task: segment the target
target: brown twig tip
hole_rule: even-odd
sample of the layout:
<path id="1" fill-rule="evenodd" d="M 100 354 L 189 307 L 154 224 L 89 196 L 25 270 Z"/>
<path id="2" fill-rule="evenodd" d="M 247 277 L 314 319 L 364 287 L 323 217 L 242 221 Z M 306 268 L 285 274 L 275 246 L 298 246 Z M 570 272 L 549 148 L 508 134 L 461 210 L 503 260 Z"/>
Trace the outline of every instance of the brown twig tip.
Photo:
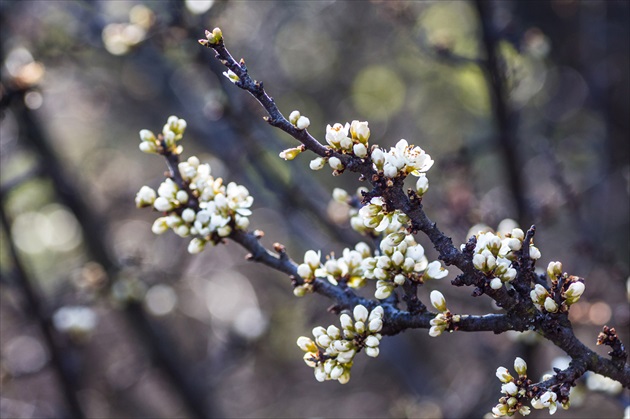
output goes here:
<path id="1" fill-rule="evenodd" d="M 253 233 L 254 237 L 257 239 L 261 239 L 265 235 L 264 231 L 260 230 L 255 230 Z"/>
<path id="2" fill-rule="evenodd" d="M 275 251 L 282 254 L 286 252 L 286 250 L 285 246 L 280 243 L 277 242 L 273 244 L 273 247 Z"/>
<path id="3" fill-rule="evenodd" d="M 605 345 L 611 347 L 613 350 L 607 354 L 617 360 L 624 364 L 627 359 L 628 355 L 623 344 L 619 338 L 614 327 L 612 328 L 604 325 L 602 332 L 600 332 L 597 338 L 597 345 Z"/>

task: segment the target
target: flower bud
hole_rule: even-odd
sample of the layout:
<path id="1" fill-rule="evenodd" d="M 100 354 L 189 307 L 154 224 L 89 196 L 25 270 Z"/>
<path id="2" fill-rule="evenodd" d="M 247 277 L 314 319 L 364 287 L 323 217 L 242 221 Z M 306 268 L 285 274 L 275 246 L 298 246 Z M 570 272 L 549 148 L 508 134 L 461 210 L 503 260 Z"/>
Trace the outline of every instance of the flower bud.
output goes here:
<path id="1" fill-rule="evenodd" d="M 362 143 L 358 143 L 353 145 L 353 151 L 356 156 L 360 158 L 365 158 L 367 155 L 367 147 Z"/>
<path id="2" fill-rule="evenodd" d="M 299 111 L 295 110 L 291 112 L 289 116 L 289 121 L 292 123 L 290 124 L 296 125 L 298 120 L 299 119 L 301 115 Z"/>
<path id="3" fill-rule="evenodd" d="M 385 161 L 385 156 L 383 152 L 380 148 L 377 147 L 372 150 L 371 157 L 372 161 L 376 166 L 378 168 L 382 168 L 383 165 Z"/>
<path id="4" fill-rule="evenodd" d="M 367 320 L 368 316 L 368 311 L 366 307 L 362 305 L 358 304 L 360 305 L 355 306 L 353 310 L 353 316 L 356 322 L 364 322 Z"/>
<path id="5" fill-rule="evenodd" d="M 187 251 L 192 254 L 197 254 L 201 252 L 204 249 L 206 242 L 205 240 L 199 238 L 195 238 L 189 243 Z"/>
<path id="6" fill-rule="evenodd" d="M 518 388 L 515 383 L 511 381 L 511 382 L 506 383 L 501 386 L 501 391 L 506 394 L 513 396 L 517 393 L 518 389 Z"/>
<path id="7" fill-rule="evenodd" d="M 287 161 L 292 160 L 303 151 L 301 147 L 294 147 L 296 148 L 291 148 L 283 150 L 280 154 L 279 152 L 279 157 L 282 158 Z"/>
<path id="8" fill-rule="evenodd" d="M 173 230 L 175 233 L 176 234 L 181 237 L 186 237 L 190 234 L 190 230 L 188 226 L 181 224 L 183 225 L 176 226 Z"/>
<path id="9" fill-rule="evenodd" d="M 232 70 L 228 70 L 225 72 L 223 72 L 223 75 L 229 79 L 232 83 L 236 83 L 240 81 L 240 79 Z"/>
<path id="10" fill-rule="evenodd" d="M 322 335 L 326 334 L 326 329 L 320 326 L 316 327 L 312 330 L 312 332 L 313 336 L 316 338 Z"/>
<path id="11" fill-rule="evenodd" d="M 533 260 L 537 260 L 541 257 L 541 253 L 539 249 L 538 248 L 534 246 L 530 246 L 529 251 L 530 258 Z"/>
<path id="12" fill-rule="evenodd" d="M 425 276 L 432 279 L 440 279 L 448 275 L 448 270 L 444 269 L 439 261 L 433 261 L 428 265 L 426 270 L 425 272 Z"/>
<path id="13" fill-rule="evenodd" d="M 330 325 L 327 329 L 327 335 L 331 337 L 333 339 L 339 339 L 341 336 L 340 329 L 333 325 Z"/>
<path id="14" fill-rule="evenodd" d="M 293 292 L 296 297 L 301 297 L 305 296 L 308 291 L 308 289 L 307 287 L 303 285 L 298 285 L 300 286 L 296 286 L 293 290 Z"/>
<path id="15" fill-rule="evenodd" d="M 176 200 L 183 204 L 187 202 L 188 200 L 188 196 L 187 192 L 183 190 L 179 190 L 176 194 Z"/>
<path id="16" fill-rule="evenodd" d="M 158 150 L 156 143 L 146 141 L 148 142 L 141 142 L 139 145 L 139 149 L 143 152 L 149 154 L 157 154 Z"/>
<path id="17" fill-rule="evenodd" d="M 498 367 L 496 371 L 496 375 L 499 380 L 504 383 L 512 382 L 513 378 L 505 367 Z"/>
<path id="18" fill-rule="evenodd" d="M 348 329 L 353 327 L 353 321 L 351 317 L 348 314 L 344 313 L 340 315 L 340 323 L 343 329 Z"/>
<path id="19" fill-rule="evenodd" d="M 315 344 L 310 338 L 303 336 L 302 336 L 297 339 L 297 346 L 301 349 L 306 352 L 317 352 L 317 348 Z"/>
<path id="20" fill-rule="evenodd" d="M 303 264 L 298 265 L 297 272 L 299 276 L 305 279 L 309 279 L 312 276 L 313 272 L 311 268 L 308 264 L 305 263 Z"/>
<path id="21" fill-rule="evenodd" d="M 527 365 L 525 361 L 521 358 L 517 356 L 514 363 L 514 367 L 517 373 L 521 376 L 525 376 L 527 372 Z"/>
<path id="22" fill-rule="evenodd" d="M 371 311 L 369 316 L 369 320 L 378 319 L 382 319 L 384 316 L 384 310 L 382 306 L 377 306 Z"/>
<path id="23" fill-rule="evenodd" d="M 169 211 L 173 209 L 173 205 L 165 198 L 161 196 L 157 197 L 153 204 L 154 208 L 159 211 L 161 212 L 165 212 Z"/>
<path id="24" fill-rule="evenodd" d="M 139 134 L 142 141 L 145 142 L 155 142 L 156 140 L 155 134 L 151 131 L 150 130 L 142 129 Z"/>
<path id="25" fill-rule="evenodd" d="M 196 214 L 194 210 L 190 208 L 187 208 L 182 211 L 182 215 L 181 217 L 185 222 L 192 223 L 195 219 Z"/>
<path id="26" fill-rule="evenodd" d="M 311 170 L 319 170 L 323 168 L 327 161 L 327 158 L 318 157 L 311 161 L 310 160 L 309 166 Z"/>
<path id="27" fill-rule="evenodd" d="M 436 337 L 442 334 L 442 332 L 444 329 L 438 326 L 432 326 L 429 331 L 429 335 L 432 337 Z"/>
<path id="28" fill-rule="evenodd" d="M 522 247 L 522 242 L 519 240 L 515 238 L 508 238 L 506 243 L 509 249 L 513 251 L 517 251 L 521 249 Z"/>
<path id="29" fill-rule="evenodd" d="M 375 333 L 379 332 L 382 328 L 383 327 L 383 323 L 382 319 L 378 318 L 373 318 L 375 319 L 370 320 L 368 325 L 368 329 L 370 332 Z"/>
<path id="30" fill-rule="evenodd" d="M 323 334 L 319 336 L 316 339 L 317 344 L 323 348 L 328 348 L 330 345 L 332 341 L 332 340 L 327 334 Z"/>
<path id="31" fill-rule="evenodd" d="M 429 187 L 429 184 L 428 179 L 424 173 L 421 173 L 416 183 L 416 191 L 419 196 L 423 196 L 427 191 Z"/>
<path id="32" fill-rule="evenodd" d="M 319 267 L 320 265 L 320 256 L 319 252 L 315 252 L 314 250 L 308 250 L 305 254 L 304 259 L 305 263 L 309 265 L 313 270 Z"/>
<path id="33" fill-rule="evenodd" d="M 296 127 L 300 130 L 304 130 L 308 128 L 310 125 L 310 119 L 304 116 L 300 116 L 297 121 L 296 123 Z"/>
<path id="34" fill-rule="evenodd" d="M 383 167 L 383 173 L 386 177 L 390 178 L 394 178 L 398 174 L 398 170 L 396 167 L 389 163 L 385 163 Z"/>
<path id="35" fill-rule="evenodd" d="M 566 302 L 570 305 L 578 301 L 585 289 L 584 283 L 580 281 L 576 281 L 571 284 L 565 293 Z"/>
<path id="36" fill-rule="evenodd" d="M 329 159 L 329 163 L 330 167 L 336 170 L 343 170 L 344 168 L 344 166 L 340 159 L 336 157 L 332 157 Z"/>
<path id="37" fill-rule="evenodd" d="M 137 207 L 140 208 L 148 206 L 151 206 L 154 202 L 156 198 L 156 191 L 151 188 L 147 186 L 142 186 L 136 196 L 135 201 Z"/>
<path id="38" fill-rule="evenodd" d="M 404 285 L 406 278 L 405 276 L 401 274 L 397 274 L 394 278 L 394 283 L 400 286 Z"/>
<path id="39" fill-rule="evenodd" d="M 558 309 L 557 303 L 550 297 L 547 297 L 544 302 L 544 307 L 546 311 L 551 313 L 555 313 Z"/>
<path id="40" fill-rule="evenodd" d="M 442 293 L 436 290 L 433 290 L 430 295 L 431 304 L 439 311 L 441 312 L 445 312 L 447 310 L 446 303 L 445 299 Z"/>
<path id="41" fill-rule="evenodd" d="M 365 341 L 365 345 L 369 347 L 375 347 L 379 346 L 380 342 L 378 338 L 377 337 L 373 335 L 369 335 L 366 339 Z"/>
<path id="42" fill-rule="evenodd" d="M 168 226 L 166 222 L 166 217 L 160 217 L 155 220 L 152 226 L 152 232 L 157 235 L 161 234 L 167 231 L 168 230 Z"/>
<path id="43" fill-rule="evenodd" d="M 382 287 L 377 287 L 377 288 L 374 295 L 376 299 L 383 299 L 388 298 L 391 294 L 393 290 L 391 287 L 384 286 Z"/>
<path id="44" fill-rule="evenodd" d="M 352 138 L 359 140 L 363 144 L 367 144 L 368 140 L 370 136 L 370 131 L 368 126 L 368 122 L 362 122 L 355 120 L 350 124 L 350 131 Z"/>
<path id="45" fill-rule="evenodd" d="M 372 357 L 376 357 L 379 355 L 380 349 L 377 347 L 367 347 L 365 350 L 366 355 Z"/>
<path id="46" fill-rule="evenodd" d="M 493 278 L 490 283 L 490 287 L 495 290 L 502 288 L 503 284 L 503 283 L 500 278 Z"/>
<path id="47" fill-rule="evenodd" d="M 555 279 L 563 273 L 562 263 L 557 261 L 553 261 L 548 264 L 547 271 L 547 275 L 548 275 L 550 279 Z M 531 248 L 530 250 L 530 255 L 531 253 Z"/>
<path id="48" fill-rule="evenodd" d="M 473 257 L 473 264 L 475 268 L 481 271 L 485 271 L 487 269 L 486 264 L 486 258 L 481 254 L 475 254 Z"/>
<path id="49" fill-rule="evenodd" d="M 331 379 L 336 380 L 343 374 L 344 370 L 344 369 L 341 365 L 337 365 L 331 370 L 330 375 Z"/>

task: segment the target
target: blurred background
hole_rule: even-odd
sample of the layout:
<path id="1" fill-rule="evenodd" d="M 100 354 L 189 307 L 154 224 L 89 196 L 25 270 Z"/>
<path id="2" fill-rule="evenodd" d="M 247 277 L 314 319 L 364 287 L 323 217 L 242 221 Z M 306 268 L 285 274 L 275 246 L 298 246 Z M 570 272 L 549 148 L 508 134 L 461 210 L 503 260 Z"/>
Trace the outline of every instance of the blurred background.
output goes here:
<path id="1" fill-rule="evenodd" d="M 561 350 L 531 334 L 456 333 L 431 339 L 425 329 L 383 339 L 379 358 L 357 357 L 349 384 L 317 383 L 294 342 L 315 327 L 339 322 L 326 308 L 332 303 L 316 295 L 295 299 L 288 277 L 244 260 L 245 252 L 234 243 L 210 247 L 196 257 L 186 254 L 187 241 L 169 233 L 157 237 L 150 232 L 155 213 L 134 208 L 134 195 L 143 184 L 157 188 L 167 167 L 161 159 L 138 151 L 140 128 L 159 132 L 170 114 L 188 120 L 183 157 L 195 154 L 212 165 L 213 175 L 244 184 L 255 198 L 250 228 L 265 231 L 264 245 L 280 242 L 297 261 L 307 249 L 338 252 L 363 238 L 349 228 L 346 209 L 330 201 L 334 186 L 353 192 L 362 185 L 351 172 L 333 179 L 329 170 L 310 172 L 307 153 L 288 163 L 278 158 L 279 151 L 297 144 L 293 138 L 264 124 L 259 103 L 225 79 L 212 51 L 197 45 L 205 30 L 220 26 L 234 58 L 245 57 L 251 76 L 262 81 L 285 115 L 297 108 L 311 119 L 310 133 L 323 140 L 327 123 L 369 120 L 372 144 L 390 147 L 402 138 L 425 149 L 437 162 L 428 175 L 432 185 L 424 201 L 426 213 L 458 244 L 465 241 L 469 227 L 480 222 L 495 228 L 502 219 L 513 218 L 525 229 L 536 223 L 535 243 L 541 250 L 540 270 L 553 260 L 561 260 L 566 271 L 586 278 L 586 293 L 570 311 L 577 336 L 603 356 L 609 351 L 594 344 L 603 324 L 615 326 L 626 344 L 630 344 L 628 294 L 630 237 L 629 84 L 629 4 L 623 0 L 552 0 L 544 2 L 392 1 L 1 1 L 0 6 L 1 49 L 0 124 L 2 230 L 0 240 L 0 417 L 5 418 L 56 417 L 126 418 L 195 417 L 398 417 L 431 418 L 482 417 L 498 402 L 501 386 L 494 373 L 499 365 L 511 368 L 516 355 L 524 358 L 535 381 L 554 366 L 567 366 Z M 591 374 L 578 382 L 569 411 L 558 410 L 556 417 L 622 417 L 629 395 L 620 385 Z M 448 286 L 457 271 L 419 291 L 424 299 L 432 288 L 440 288 L 455 313 L 483 314 L 496 311 L 488 298 L 470 298 L 472 290 Z M 432 258 L 436 254 L 424 236 L 417 237 Z M 548 412 L 534 410 L 531 417 L 546 417 Z"/>

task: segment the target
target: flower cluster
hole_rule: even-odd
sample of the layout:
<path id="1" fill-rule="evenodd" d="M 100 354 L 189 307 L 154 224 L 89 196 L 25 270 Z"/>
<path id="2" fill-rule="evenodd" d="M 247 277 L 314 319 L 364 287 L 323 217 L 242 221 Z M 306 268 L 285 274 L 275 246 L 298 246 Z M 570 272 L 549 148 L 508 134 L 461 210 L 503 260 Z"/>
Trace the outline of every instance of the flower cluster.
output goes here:
<path id="1" fill-rule="evenodd" d="M 490 232 L 485 232 L 477 234 L 477 243 L 474 251 L 473 262 L 474 266 L 485 274 L 490 281 L 491 288 L 496 289 L 500 289 L 504 283 L 508 283 L 516 277 L 517 272 L 512 266 L 512 262 L 515 257 L 515 252 L 521 250 L 525 233 L 519 228 L 514 228 L 510 233 L 504 234 L 497 234 Z M 540 251 L 534 246 L 530 244 L 530 257 L 537 260 L 540 256 Z"/>
<path id="2" fill-rule="evenodd" d="M 499 403 L 492 409 L 492 414 L 495 418 L 506 416 L 512 416 L 517 412 L 524 416 L 530 414 L 530 407 L 523 405 L 528 399 L 527 395 L 528 387 L 531 383 L 527 376 L 527 365 L 523 359 L 517 357 L 514 363 L 514 367 L 518 375 L 518 378 L 513 377 L 505 367 L 499 367 L 496 372 L 497 377 L 502 383 L 501 392 L 505 395 L 499 399 Z"/>
<path id="3" fill-rule="evenodd" d="M 364 158 L 368 156 L 368 141 L 370 134 L 368 123 L 355 120 L 350 124 L 346 122 L 345 126 L 338 122 L 333 125 L 327 125 L 325 138 L 331 149 L 343 154 L 351 154 L 360 158 Z M 326 163 L 338 173 L 344 170 L 344 166 L 341 160 L 337 157 L 317 157 L 309 163 L 312 170 L 318 170 L 324 167 Z"/>
<path id="4" fill-rule="evenodd" d="M 371 155 L 374 169 L 383 173 L 385 177 L 392 178 L 399 176 L 405 177 L 409 174 L 416 176 L 420 176 L 422 172 L 427 172 L 432 166 L 434 162 L 428 154 L 421 148 L 417 146 L 409 145 L 406 140 L 402 139 L 388 151 L 384 151 L 378 147 L 373 149 Z"/>
<path id="5" fill-rule="evenodd" d="M 142 141 L 139 146 L 140 150 L 146 153 L 153 154 L 181 154 L 183 148 L 176 143 L 181 140 L 187 126 L 186 121 L 175 116 L 170 116 L 163 128 L 162 133 L 157 136 L 151 131 L 144 129 L 140 131 L 140 137 Z"/>
<path id="6" fill-rule="evenodd" d="M 176 183 L 173 179 L 167 178 L 156 191 L 147 186 L 143 186 L 136 196 L 136 206 L 141 207 L 151 206 L 165 215 L 156 219 L 151 230 L 156 234 L 161 234 L 171 229 L 180 237 L 194 236 L 188 247 L 188 251 L 193 254 L 201 252 L 209 240 L 215 243 L 228 236 L 235 229 L 246 229 L 249 224 L 250 209 L 253 199 L 246 188 L 233 182 L 224 186 L 222 178 L 213 178 L 209 164 L 201 164 L 197 157 L 193 156 L 186 161 L 178 164 L 179 177 L 182 184 Z M 170 132 L 169 138 L 179 141 L 186 125 L 185 121 L 171 116 L 162 133 Z M 163 138 L 168 150 L 158 149 L 157 153 L 164 154 L 172 152 L 165 133 Z M 153 135 L 149 130 L 142 130 L 140 134 L 144 144 L 147 142 L 144 137 Z"/>
<path id="7" fill-rule="evenodd" d="M 362 305 L 354 306 L 353 317 L 345 313 L 340 316 L 341 329 L 333 325 L 327 328 L 319 327 L 314 328 L 312 332 L 315 340 L 302 336 L 297 341 L 297 345 L 305 352 L 304 360 L 307 365 L 313 368 L 316 379 L 321 382 L 328 380 L 337 380 L 344 385 L 350 378 L 350 372 L 355 354 L 364 348 L 367 355 L 373 357 L 378 356 L 381 336 L 380 331 L 382 329 L 384 312 L 382 307 L 378 306 L 370 312 Z"/>
<path id="8" fill-rule="evenodd" d="M 430 322 L 431 327 L 428 334 L 432 337 L 436 337 L 440 335 L 445 331 L 448 330 L 452 332 L 454 323 L 458 323 L 461 319 L 461 315 L 453 315 L 447 307 L 445 299 L 442 293 L 436 290 L 433 290 L 430 295 L 430 299 L 433 306 L 435 308 L 440 312 Z"/>
<path id="9" fill-rule="evenodd" d="M 439 279 L 447 275 L 448 271 L 441 266 L 440 262 L 436 261 L 429 263 L 424 253 L 423 247 L 414 240 L 413 236 L 402 232 L 398 232 L 389 235 L 381 241 L 380 246 L 381 254 L 371 258 L 366 258 L 363 265 L 366 278 L 377 279 L 375 297 L 379 299 L 387 298 L 397 286 L 404 284 L 406 280 L 422 283 L 427 279 Z"/>
<path id="10" fill-rule="evenodd" d="M 353 288 L 359 288 L 364 286 L 366 282 L 363 265 L 366 258 L 370 258 L 372 254 L 368 245 L 363 242 L 359 242 L 354 249 L 344 248 L 341 258 L 335 258 L 333 253 L 327 257 L 326 263 L 320 263 L 321 253 L 310 250 L 305 253 L 304 263 L 300 264 L 297 269 L 298 275 L 303 278 L 304 283 L 295 287 L 293 292 L 297 296 L 301 296 L 313 291 L 313 282 L 316 277 L 327 278 L 331 283 L 336 285 L 340 282 L 345 282 L 349 286 Z"/>
<path id="11" fill-rule="evenodd" d="M 375 197 L 371 199 L 369 204 L 364 206 L 360 209 L 358 214 L 362 219 L 365 227 L 372 229 L 377 233 L 390 232 L 395 232 L 408 225 L 409 219 L 407 215 L 398 210 L 392 211 L 387 210 L 384 200 L 380 197 Z"/>
<path id="12" fill-rule="evenodd" d="M 547 274 L 551 281 L 552 285 L 550 291 L 540 284 L 536 284 L 535 288 L 530 292 L 530 296 L 535 305 L 540 311 L 544 311 L 550 313 L 563 312 L 567 312 L 570 306 L 579 300 L 585 289 L 584 279 L 562 272 L 562 266 L 561 262 L 549 262 L 547 269 Z"/>

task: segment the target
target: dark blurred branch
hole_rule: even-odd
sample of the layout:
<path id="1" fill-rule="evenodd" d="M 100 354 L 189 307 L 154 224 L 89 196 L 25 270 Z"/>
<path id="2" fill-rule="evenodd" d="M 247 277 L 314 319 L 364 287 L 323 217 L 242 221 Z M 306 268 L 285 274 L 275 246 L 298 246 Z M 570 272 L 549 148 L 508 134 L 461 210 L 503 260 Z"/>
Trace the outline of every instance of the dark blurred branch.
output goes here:
<path id="1" fill-rule="evenodd" d="M 56 372 L 68 410 L 70 417 L 81 419 L 85 417 L 77 397 L 76 377 L 67 367 L 70 363 L 65 361 L 62 348 L 58 347 L 54 336 L 55 332 L 50 317 L 45 315 L 42 308 L 42 303 L 23 266 L 14 243 L 10 238 L 11 234 L 11 224 L 8 219 L 4 207 L 4 201 L 2 201 L 0 211 L 0 221 L 7 238 L 6 242 L 13 267 L 16 282 L 23 292 L 28 309 L 30 315 L 34 317 L 42 335 L 45 344 L 51 357 L 51 363 Z"/>
<path id="2" fill-rule="evenodd" d="M 72 211 L 83 230 L 83 236 L 90 255 L 107 271 L 110 278 L 116 278 L 120 268 L 114 261 L 105 245 L 106 239 L 107 224 L 96 216 L 84 202 L 82 194 L 69 179 L 61 162 L 50 146 L 47 138 L 31 111 L 20 101 L 14 101 L 14 110 L 21 127 L 24 131 L 24 137 L 29 140 L 35 152 L 41 159 L 43 169 L 52 182 L 59 199 Z M 179 395 L 189 411 L 197 418 L 214 417 L 218 412 L 210 405 L 211 395 L 210 389 L 202 388 L 192 382 L 188 370 L 175 355 L 175 345 L 163 330 L 159 334 L 141 307 L 130 304 L 125 307 L 126 318 L 140 337 L 146 350 L 151 353 L 157 365 L 164 372 L 172 387 Z"/>
<path id="3" fill-rule="evenodd" d="M 492 23 L 492 13 L 489 0 L 475 0 L 475 5 L 479 16 L 482 32 L 482 40 L 486 54 L 486 59 L 482 61 L 482 66 L 487 78 L 494 117 L 498 132 L 497 137 L 497 142 L 502 155 L 503 165 L 507 173 L 509 188 L 515 204 L 517 213 L 517 219 L 520 225 L 528 224 L 530 216 L 525 194 L 524 182 L 520 174 L 522 163 L 519 158 L 513 118 L 507 102 L 507 96 L 503 81 L 502 64 L 497 52 L 498 42 L 497 32 Z"/>

